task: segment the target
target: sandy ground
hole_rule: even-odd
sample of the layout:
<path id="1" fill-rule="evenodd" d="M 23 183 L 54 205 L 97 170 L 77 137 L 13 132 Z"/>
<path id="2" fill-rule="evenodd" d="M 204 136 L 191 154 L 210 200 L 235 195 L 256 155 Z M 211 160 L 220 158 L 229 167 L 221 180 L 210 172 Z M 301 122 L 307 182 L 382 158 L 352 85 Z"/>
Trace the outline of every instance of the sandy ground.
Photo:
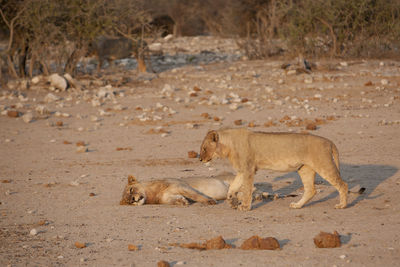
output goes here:
<path id="1" fill-rule="evenodd" d="M 298 74 L 280 68 L 283 61 L 240 61 L 224 61 L 208 64 L 190 64 L 165 70 L 152 79 L 141 79 L 134 70 L 108 70 L 99 78 L 84 76 L 79 79 L 86 87 L 85 91 L 50 92 L 48 85 L 39 83 L 28 90 L 1 90 L 0 96 L 0 199 L 0 266 L 156 266 L 158 261 L 165 260 L 172 266 L 393 266 L 400 264 L 400 156 L 400 63 L 392 61 L 319 61 L 311 74 Z M 239 127 L 237 120 L 242 120 L 240 126 L 262 131 L 277 131 L 308 132 L 330 138 L 339 147 L 342 177 L 353 191 L 365 186 L 366 190 L 362 195 L 350 194 L 348 209 L 334 210 L 338 195 L 334 188 L 321 178 L 317 178 L 318 193 L 310 203 L 300 210 L 289 209 L 290 202 L 300 199 L 303 190 L 297 173 L 277 173 L 261 169 L 256 176 L 256 184 L 268 193 L 282 196 L 293 194 L 298 196 L 253 202 L 253 209 L 247 213 L 234 210 L 222 201 L 212 207 L 196 204 L 185 207 L 147 205 L 138 207 L 118 205 L 128 175 L 132 174 L 141 180 L 169 177 L 211 176 L 232 169 L 226 160 L 216 160 L 207 166 L 188 156 L 188 150 L 198 151 L 202 140 L 208 130 L 224 127 Z M 277 251 L 248 251 L 233 249 L 200 251 L 174 247 L 171 243 L 201 242 L 220 235 L 234 247 L 239 247 L 244 240 L 254 235 L 277 238 L 282 248 Z M 316 248 L 312 238 L 321 231 L 330 232 L 335 230 L 341 235 L 342 247 L 330 249 Z M 13 118 L 6 115 L 9 110 L 16 110 L 24 114 L 31 112 L 35 120 L 25 123 L 23 117 Z M 306 130 L 306 125 L 317 120 L 317 130 Z M 128 251 L 128 244 L 137 245 L 139 251 Z M 77 241 L 87 244 L 82 250 L 74 246 Z M 61 98 L 49 101 L 48 93 Z M 82 149 L 75 144 L 82 140 L 85 145 Z"/>

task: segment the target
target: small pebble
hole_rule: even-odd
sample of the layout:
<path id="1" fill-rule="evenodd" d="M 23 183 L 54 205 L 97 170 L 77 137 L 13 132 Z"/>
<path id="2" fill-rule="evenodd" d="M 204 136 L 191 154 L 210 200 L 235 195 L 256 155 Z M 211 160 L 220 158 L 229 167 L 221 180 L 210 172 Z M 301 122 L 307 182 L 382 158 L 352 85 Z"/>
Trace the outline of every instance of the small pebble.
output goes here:
<path id="1" fill-rule="evenodd" d="M 30 235 L 34 236 L 38 234 L 38 231 L 36 229 L 33 229 L 30 231 Z"/>

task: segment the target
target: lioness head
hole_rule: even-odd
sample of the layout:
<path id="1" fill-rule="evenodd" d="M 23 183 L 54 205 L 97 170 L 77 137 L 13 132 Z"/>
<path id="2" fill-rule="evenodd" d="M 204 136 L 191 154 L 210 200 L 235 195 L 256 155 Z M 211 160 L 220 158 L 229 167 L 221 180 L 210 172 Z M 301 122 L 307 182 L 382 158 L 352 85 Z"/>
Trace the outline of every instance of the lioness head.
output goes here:
<path id="1" fill-rule="evenodd" d="M 137 206 L 145 204 L 146 199 L 146 195 L 143 186 L 137 181 L 135 177 L 130 175 L 128 178 L 128 183 L 125 187 L 123 192 L 121 202 L 120 200 L 120 205 L 133 205 Z"/>
<path id="2" fill-rule="evenodd" d="M 202 143 L 200 150 L 200 161 L 204 162 L 208 162 L 217 156 L 217 145 L 219 140 L 219 136 L 217 132 L 215 131 L 209 131 Z"/>

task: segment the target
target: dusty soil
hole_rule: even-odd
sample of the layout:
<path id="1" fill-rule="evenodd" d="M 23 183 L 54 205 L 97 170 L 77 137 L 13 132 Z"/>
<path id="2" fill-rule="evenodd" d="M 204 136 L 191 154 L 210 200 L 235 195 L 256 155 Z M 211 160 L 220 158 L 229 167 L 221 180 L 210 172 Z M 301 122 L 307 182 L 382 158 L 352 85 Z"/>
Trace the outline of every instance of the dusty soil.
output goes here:
<path id="1" fill-rule="evenodd" d="M 310 74 L 280 69 L 285 61 L 265 60 L 261 61 L 229 60 L 222 59 L 215 62 L 188 64 L 166 68 L 156 75 L 144 76 L 122 68 L 106 69 L 101 77 L 91 76 L 77 77 L 86 90 L 50 91 L 46 83 L 31 84 L 30 89 L 2 89 L 0 99 L 0 266 L 156 266 L 162 259 L 174 266 L 392 266 L 400 264 L 400 156 L 400 62 L 386 61 L 318 61 Z M 290 202 L 299 200 L 303 191 L 301 181 L 296 173 L 277 173 L 261 169 L 256 176 L 257 186 L 272 195 L 295 196 L 254 202 L 250 212 L 233 211 L 223 200 L 214 206 L 193 205 L 185 207 L 147 205 L 138 207 L 118 205 L 128 175 L 132 174 L 141 180 L 170 177 L 212 176 L 224 171 L 233 171 L 227 161 L 217 160 L 208 165 L 201 164 L 197 158 L 188 158 L 188 151 L 198 151 L 202 140 L 208 130 L 223 127 L 249 127 L 259 131 L 277 131 L 308 132 L 326 137 L 335 142 L 339 149 L 342 175 L 352 191 L 365 186 L 365 194 L 350 194 L 348 209 L 334 210 L 338 195 L 334 188 L 319 177 L 316 181 L 318 193 L 310 203 L 300 210 L 289 209 Z M 277 238 L 282 250 L 239 250 L 240 243 L 254 235 Z M 220 235 L 235 248 L 219 250 L 192 250 L 169 245 L 175 243 L 202 243 Z M 338 248 L 317 249 L 312 239 L 321 231 L 332 233 L 336 230 L 340 234 L 342 246 Z M 27 117 L 11 117 L 6 114 L 11 110 L 19 111 L 18 115 L 32 114 L 33 122 Z M 193 39 L 178 39 L 179 43 L 192 48 Z M 204 44 L 216 44 L 205 38 Z"/>

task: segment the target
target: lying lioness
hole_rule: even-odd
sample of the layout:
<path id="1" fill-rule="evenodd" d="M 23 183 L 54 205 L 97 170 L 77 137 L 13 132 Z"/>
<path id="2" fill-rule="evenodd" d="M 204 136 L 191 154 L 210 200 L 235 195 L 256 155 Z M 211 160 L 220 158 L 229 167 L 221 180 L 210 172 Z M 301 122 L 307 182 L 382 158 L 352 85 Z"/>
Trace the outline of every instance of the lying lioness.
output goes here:
<path id="1" fill-rule="evenodd" d="M 310 200 L 315 194 L 314 181 L 316 173 L 329 182 L 339 191 L 340 199 L 340 203 L 335 206 L 337 208 L 345 208 L 347 204 L 348 185 L 340 178 L 339 166 L 338 151 L 335 145 L 329 140 L 325 138 L 308 134 L 284 133 L 275 133 L 253 132 L 246 129 L 223 129 L 225 130 L 212 131 L 208 132 L 202 143 L 200 150 L 200 160 L 205 163 L 217 157 L 224 158 L 228 158 L 237 174 L 229 189 L 227 198 L 231 206 L 240 210 L 250 210 L 251 206 L 254 175 L 257 169 L 269 169 L 277 171 L 297 171 L 300 176 L 304 186 L 304 196 L 297 202 L 290 203 L 290 208 L 300 208 Z"/>
<path id="2" fill-rule="evenodd" d="M 233 181 L 234 177 L 232 174 L 224 174 L 211 178 L 201 177 L 194 177 L 182 179 L 169 178 L 165 179 L 143 182 L 137 181 L 135 177 L 131 176 L 128 177 L 128 184 L 125 186 L 120 203 L 120 205 L 130 205 L 159 204 L 187 205 L 191 202 L 199 202 L 207 204 L 216 204 L 216 200 L 222 200 L 226 199 L 230 183 Z"/>

